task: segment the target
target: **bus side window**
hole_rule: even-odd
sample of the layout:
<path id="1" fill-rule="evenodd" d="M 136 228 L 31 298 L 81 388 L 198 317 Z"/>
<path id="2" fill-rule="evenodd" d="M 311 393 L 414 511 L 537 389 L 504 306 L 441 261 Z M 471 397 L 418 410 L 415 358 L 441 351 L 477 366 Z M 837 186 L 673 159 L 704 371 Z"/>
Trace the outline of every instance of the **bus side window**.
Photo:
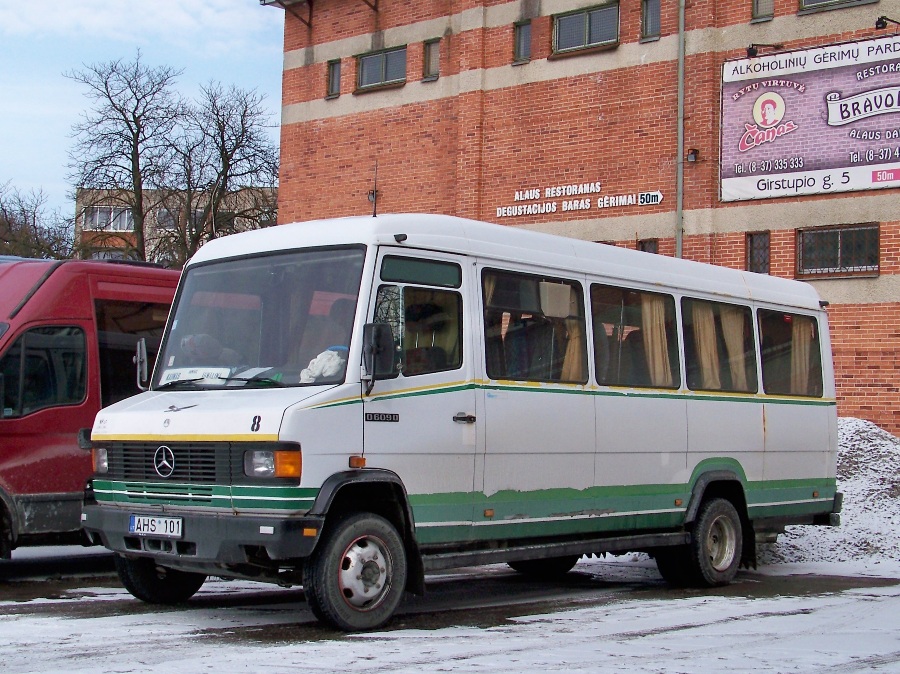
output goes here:
<path id="1" fill-rule="evenodd" d="M 59 405 L 80 403 L 84 399 L 86 391 L 86 352 L 84 332 L 80 328 L 54 326 L 32 329 L 18 338 L 0 361 L 0 369 L 4 382 L 3 418 L 19 417 L 43 408 Z"/>
<path id="2" fill-rule="evenodd" d="M 688 387 L 693 390 L 717 390 L 741 392 L 756 392 L 758 388 L 756 373 L 756 351 L 753 333 L 751 313 L 748 307 L 688 298 L 682 298 L 682 317 L 684 332 L 685 356 Z"/>
<path id="3" fill-rule="evenodd" d="M 583 295 L 580 284 L 570 281 L 517 273 L 484 270 L 482 282 L 484 308 L 485 359 L 487 375 L 492 379 L 526 380 L 575 383 L 587 383 L 587 344 Z"/>
<path id="4" fill-rule="evenodd" d="M 591 308 L 592 312 L 596 378 L 600 385 L 639 387 L 676 388 L 680 385 L 680 374 L 674 300 L 673 296 L 596 284 L 591 285 Z"/>
<path id="5" fill-rule="evenodd" d="M 774 394 L 819 397 L 823 395 L 821 352 L 818 327 L 815 317 L 761 309 L 757 312 L 762 348 L 761 353 L 763 384 L 766 393 Z"/>

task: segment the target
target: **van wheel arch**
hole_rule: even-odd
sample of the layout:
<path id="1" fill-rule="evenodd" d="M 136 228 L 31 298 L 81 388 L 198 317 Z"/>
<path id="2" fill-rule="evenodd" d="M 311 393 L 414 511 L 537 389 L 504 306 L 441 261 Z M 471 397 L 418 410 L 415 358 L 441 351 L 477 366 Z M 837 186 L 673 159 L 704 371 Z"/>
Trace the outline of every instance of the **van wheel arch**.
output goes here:
<path id="1" fill-rule="evenodd" d="M 695 524 L 704 503 L 715 498 L 722 498 L 732 503 L 740 518 L 742 529 L 742 551 L 741 566 L 747 568 L 756 568 L 756 539 L 753 523 L 749 517 L 744 485 L 741 479 L 735 472 L 727 470 L 717 470 L 703 473 L 698 479 L 694 485 L 683 524 L 690 529 Z"/>
<path id="2" fill-rule="evenodd" d="M 323 483 L 310 514 L 324 516 L 324 531 L 346 515 L 365 511 L 382 517 L 393 525 L 403 540 L 408 568 L 405 589 L 413 594 L 424 595 L 424 566 L 415 536 L 413 515 L 405 487 L 399 476 L 394 472 L 382 469 L 363 469 L 346 471 L 332 475 Z"/>

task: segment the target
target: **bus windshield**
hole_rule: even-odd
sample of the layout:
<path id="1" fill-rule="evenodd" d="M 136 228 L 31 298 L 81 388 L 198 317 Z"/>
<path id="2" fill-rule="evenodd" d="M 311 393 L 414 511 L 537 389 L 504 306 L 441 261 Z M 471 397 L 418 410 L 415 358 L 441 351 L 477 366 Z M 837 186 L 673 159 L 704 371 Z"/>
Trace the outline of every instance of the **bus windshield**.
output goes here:
<path id="1" fill-rule="evenodd" d="M 208 388 L 294 386 L 341 383 L 344 378 L 365 253 L 363 246 L 288 252 L 248 258 L 224 260 L 187 269 L 158 362 L 153 388 Z"/>

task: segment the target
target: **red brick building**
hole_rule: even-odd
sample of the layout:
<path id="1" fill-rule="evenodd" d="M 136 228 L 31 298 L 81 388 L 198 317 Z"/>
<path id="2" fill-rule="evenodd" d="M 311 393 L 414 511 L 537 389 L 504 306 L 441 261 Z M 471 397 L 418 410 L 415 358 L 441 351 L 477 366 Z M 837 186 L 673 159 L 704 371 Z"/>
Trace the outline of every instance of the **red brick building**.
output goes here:
<path id="1" fill-rule="evenodd" d="M 378 212 L 441 212 L 810 281 L 829 303 L 841 415 L 867 418 L 900 435 L 900 212 L 896 206 L 900 179 L 900 34 L 900 0 L 758 0 L 666 2 L 655 0 L 261 0 L 285 9 L 280 222 L 371 212 L 377 172 Z"/>

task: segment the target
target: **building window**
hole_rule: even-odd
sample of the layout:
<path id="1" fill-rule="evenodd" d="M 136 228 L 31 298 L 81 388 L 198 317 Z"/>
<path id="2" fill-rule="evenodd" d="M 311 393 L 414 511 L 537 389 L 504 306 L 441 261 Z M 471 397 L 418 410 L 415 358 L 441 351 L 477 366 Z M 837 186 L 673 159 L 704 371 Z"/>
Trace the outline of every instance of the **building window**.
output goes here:
<path id="1" fill-rule="evenodd" d="M 133 231 L 133 220 L 131 208 L 114 207 L 110 206 L 95 206 L 85 208 L 83 219 L 83 230 L 110 231 Z"/>
<path id="2" fill-rule="evenodd" d="M 642 24 L 641 37 L 645 39 L 648 38 L 658 38 L 660 35 L 660 0 L 643 0 L 642 5 Z"/>
<path id="3" fill-rule="evenodd" d="M 797 276 L 839 276 L 860 274 L 869 275 L 879 272 L 879 227 L 875 222 L 866 224 L 810 229 L 797 231 Z"/>
<path id="4" fill-rule="evenodd" d="M 753 0 L 752 11 L 752 19 L 763 19 L 772 18 L 774 15 L 774 0 Z"/>
<path id="5" fill-rule="evenodd" d="M 362 89 L 384 85 L 405 82 L 406 76 L 406 47 L 403 47 L 365 55 L 358 57 L 358 87 Z"/>
<path id="6" fill-rule="evenodd" d="M 619 6 L 617 1 L 597 7 L 587 9 L 554 17 L 554 53 L 561 53 L 618 43 Z"/>
<path id="7" fill-rule="evenodd" d="M 649 253 L 658 254 L 658 239 L 646 239 L 638 241 L 637 246 L 638 250 Z"/>
<path id="8" fill-rule="evenodd" d="M 746 235 L 746 267 L 747 271 L 764 274 L 770 274 L 770 236 L 769 232 L 753 232 Z"/>
<path id="9" fill-rule="evenodd" d="M 340 96 L 341 78 L 341 60 L 333 60 L 328 62 L 327 67 L 327 75 L 326 98 L 335 98 Z"/>
<path id="10" fill-rule="evenodd" d="M 514 24 L 514 63 L 524 63 L 530 61 L 531 57 L 531 21 Z"/>
<path id="11" fill-rule="evenodd" d="M 423 80 L 434 80 L 439 77 L 440 63 L 440 39 L 435 39 L 424 42 L 423 49 Z"/>
<path id="12" fill-rule="evenodd" d="M 800 0 L 800 10 L 811 10 L 823 8 L 828 8 L 852 5 L 867 4 L 866 0 Z"/>

